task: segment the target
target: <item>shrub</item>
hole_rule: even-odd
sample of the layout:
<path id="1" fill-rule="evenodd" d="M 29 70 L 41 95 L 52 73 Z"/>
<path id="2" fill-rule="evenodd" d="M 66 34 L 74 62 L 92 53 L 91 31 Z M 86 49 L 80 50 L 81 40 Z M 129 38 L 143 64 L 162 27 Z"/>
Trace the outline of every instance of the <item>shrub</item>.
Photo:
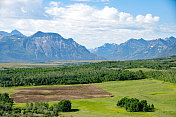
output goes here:
<path id="1" fill-rule="evenodd" d="M 149 112 L 154 111 L 154 105 L 153 104 L 151 105 L 147 104 L 147 102 L 148 101 L 144 100 L 139 101 L 138 99 L 134 98 L 129 98 L 126 97 L 122 98 L 122 99 L 118 101 L 117 106 L 124 107 L 125 107 L 126 110 L 130 112 L 138 112 L 142 111 L 145 112 Z"/>
<path id="2" fill-rule="evenodd" d="M 72 111 L 71 110 L 71 102 L 68 100 L 62 100 L 58 103 L 58 107 L 59 111 L 66 112 Z"/>

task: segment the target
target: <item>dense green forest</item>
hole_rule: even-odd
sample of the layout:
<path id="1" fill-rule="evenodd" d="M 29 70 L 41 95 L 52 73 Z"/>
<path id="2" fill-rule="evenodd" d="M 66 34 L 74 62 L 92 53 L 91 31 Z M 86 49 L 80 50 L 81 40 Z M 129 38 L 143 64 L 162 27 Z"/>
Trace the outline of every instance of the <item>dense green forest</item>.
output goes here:
<path id="1" fill-rule="evenodd" d="M 56 68 L 19 68 L 3 70 L 0 70 L 0 86 L 3 87 L 19 86 L 34 85 L 42 85 L 75 84 L 81 84 L 96 83 L 108 81 L 129 80 L 134 80 L 148 78 L 152 78 L 166 81 L 174 83 L 176 83 L 176 71 L 174 67 L 176 67 L 176 56 L 172 56 L 172 57 L 153 59 L 146 60 L 124 61 L 105 61 L 96 63 L 92 63 L 75 66 L 68 66 Z M 148 71 L 143 71 L 139 69 L 139 71 L 132 71 L 128 69 L 132 69 L 134 68 L 149 68 L 154 70 Z"/>
<path id="2" fill-rule="evenodd" d="M 66 67 L 54 69 L 46 68 L 23 69 L 16 69 L 4 70 L 0 71 L 0 86 L 2 87 L 15 86 L 35 85 L 45 85 L 64 84 L 80 84 L 97 83 L 107 81 L 126 80 L 132 80 L 145 78 L 145 77 L 142 71 L 136 72 L 120 69 L 119 70 L 115 70 L 102 67 L 102 68 L 97 64 L 105 64 L 103 63 L 98 63 L 96 64 L 91 64 L 73 67 Z"/>

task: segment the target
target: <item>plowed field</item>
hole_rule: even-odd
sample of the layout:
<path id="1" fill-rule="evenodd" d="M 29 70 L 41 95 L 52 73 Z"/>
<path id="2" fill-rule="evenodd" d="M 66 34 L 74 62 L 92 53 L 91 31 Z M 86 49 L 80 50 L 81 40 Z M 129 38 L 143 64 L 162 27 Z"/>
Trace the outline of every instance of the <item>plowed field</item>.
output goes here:
<path id="1" fill-rule="evenodd" d="M 57 101 L 65 99 L 70 99 L 68 100 L 77 99 L 84 99 L 95 98 L 112 97 L 113 95 L 107 92 L 95 85 L 81 85 L 79 86 L 68 86 L 50 87 L 32 88 L 17 89 L 19 92 L 16 93 L 11 95 L 11 96 L 14 100 L 16 103 L 37 102 L 44 102 L 53 101 Z"/>

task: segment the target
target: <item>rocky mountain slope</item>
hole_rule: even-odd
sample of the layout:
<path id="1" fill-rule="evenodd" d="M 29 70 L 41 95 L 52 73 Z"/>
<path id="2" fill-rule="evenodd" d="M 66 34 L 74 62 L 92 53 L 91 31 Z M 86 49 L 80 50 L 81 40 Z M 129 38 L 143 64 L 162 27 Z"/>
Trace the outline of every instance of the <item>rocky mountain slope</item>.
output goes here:
<path id="1" fill-rule="evenodd" d="M 80 45 L 70 38 L 71 39 L 65 39 L 60 35 L 56 33 L 46 33 L 39 31 L 31 36 L 27 37 L 22 34 L 19 31 L 15 30 L 10 33 L 6 33 L 4 34 L 0 33 L 0 62 L 41 62 L 46 61 L 65 60 L 91 60 L 104 59 L 101 57 L 99 57 L 94 54 L 90 53 L 85 47 Z"/>
<path id="2" fill-rule="evenodd" d="M 162 53 L 161 55 L 160 53 L 160 57 L 170 56 L 175 55 L 176 55 L 176 43 L 173 44 L 165 49 Z"/>
<path id="3" fill-rule="evenodd" d="M 104 45 L 94 49 L 90 49 L 91 52 L 97 55 L 105 57 L 106 59 L 110 59 L 114 56 L 113 55 L 114 50 L 119 46 L 117 44 L 111 43 L 113 44 L 107 43 L 104 44 Z"/>
<path id="4" fill-rule="evenodd" d="M 107 46 L 106 50 L 102 47 L 104 47 L 104 45 L 102 46 L 91 50 L 91 52 L 96 54 L 99 56 L 105 57 L 106 59 L 111 60 L 130 60 L 143 59 L 147 59 L 160 57 L 164 57 L 174 55 L 176 51 L 175 46 L 172 44 L 176 43 L 176 38 L 174 37 L 168 37 L 170 38 L 161 39 L 149 40 L 149 41 L 142 39 L 131 39 L 126 42 L 119 45 L 114 48 L 109 48 Z M 106 52 L 107 49 L 111 49 L 111 52 Z M 109 47 L 113 46 L 111 45 L 113 44 L 109 44 Z"/>
<path id="5" fill-rule="evenodd" d="M 175 54 L 176 54 L 176 39 L 175 37 L 171 37 L 163 39 L 148 40 L 140 39 L 131 39 L 119 45 L 113 43 L 113 44 L 106 43 L 104 45 L 94 49 L 91 49 L 90 52 L 83 46 L 82 46 L 75 42 L 72 38 L 68 39 L 65 39 L 60 35 L 56 33 L 46 33 L 39 31 L 36 33 L 30 36 L 26 36 L 17 30 L 13 30 L 10 34 L 4 31 L 0 31 L 0 62 L 42 62 L 46 61 L 67 60 L 101 60 L 105 59 L 110 60 L 126 60 L 147 59 L 161 57 L 171 56 Z"/>

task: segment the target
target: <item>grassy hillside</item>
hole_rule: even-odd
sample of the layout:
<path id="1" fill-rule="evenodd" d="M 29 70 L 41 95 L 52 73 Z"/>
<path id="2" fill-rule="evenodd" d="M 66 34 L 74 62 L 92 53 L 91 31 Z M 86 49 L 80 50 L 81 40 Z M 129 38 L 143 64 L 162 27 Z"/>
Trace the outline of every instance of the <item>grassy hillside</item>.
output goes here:
<path id="1" fill-rule="evenodd" d="M 119 116 L 128 117 L 175 117 L 176 115 L 176 85 L 174 84 L 173 84 L 155 80 L 135 80 L 131 81 L 117 81 L 101 83 L 100 83 L 96 85 L 111 93 L 116 96 L 112 98 L 102 98 L 90 99 L 74 100 L 72 101 L 74 109 L 80 109 L 79 111 L 75 112 L 65 113 L 61 113 L 65 116 L 82 117 L 121 117 Z M 134 97 L 140 99 L 140 100 L 145 99 L 150 103 L 154 104 L 156 108 L 156 112 L 128 112 L 123 108 L 117 107 L 116 104 L 118 99 L 119 101 L 122 97 L 126 97 L 124 96 L 128 96 L 132 98 Z"/>
<path id="2" fill-rule="evenodd" d="M 127 117 L 175 117 L 176 113 L 176 84 L 169 83 L 161 81 L 155 80 L 144 79 L 142 80 L 118 81 L 114 81 L 101 83 L 96 83 L 96 85 L 105 90 L 113 94 L 114 96 L 115 97 L 104 98 L 84 99 L 72 100 L 73 109 L 75 109 L 75 112 L 73 112 L 61 113 L 61 115 L 68 117 L 99 117 L 97 116 L 104 117 L 122 117 L 120 116 Z M 148 101 L 149 104 L 154 104 L 157 111 L 153 112 L 128 112 L 123 108 L 117 107 L 116 104 L 118 100 L 125 96 L 129 96 L 130 98 L 134 97 L 140 99 L 140 100 L 144 99 Z M 11 93 L 15 93 L 14 89 L 23 88 L 25 87 L 12 87 L 10 88 L 0 88 L 0 93 L 4 92 Z M 21 103 L 17 104 L 16 102 L 15 106 L 18 107 L 22 107 L 26 104 Z M 55 102 L 50 102 L 50 104 L 57 103 Z M 45 87 L 43 86 L 37 86 L 38 87 Z M 36 87 L 36 86 L 32 86 L 32 87 Z"/>

